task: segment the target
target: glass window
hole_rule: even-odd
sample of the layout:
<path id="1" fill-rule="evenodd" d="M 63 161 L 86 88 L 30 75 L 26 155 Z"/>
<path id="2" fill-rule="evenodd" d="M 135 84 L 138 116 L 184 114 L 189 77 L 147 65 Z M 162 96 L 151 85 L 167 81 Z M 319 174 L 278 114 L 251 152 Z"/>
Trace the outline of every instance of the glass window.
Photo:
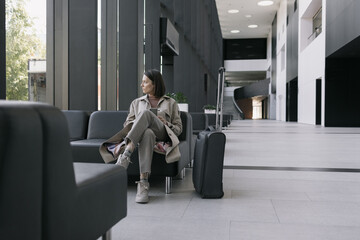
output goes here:
<path id="1" fill-rule="evenodd" d="M 46 15 L 46 0 L 6 0 L 6 89 L 6 99 L 11 100 L 25 100 L 45 102 L 46 92 Z"/>
<path id="2" fill-rule="evenodd" d="M 315 39 L 322 31 L 322 8 L 320 8 L 318 12 L 317 12 L 313 18 L 313 32 L 315 35 Z"/>

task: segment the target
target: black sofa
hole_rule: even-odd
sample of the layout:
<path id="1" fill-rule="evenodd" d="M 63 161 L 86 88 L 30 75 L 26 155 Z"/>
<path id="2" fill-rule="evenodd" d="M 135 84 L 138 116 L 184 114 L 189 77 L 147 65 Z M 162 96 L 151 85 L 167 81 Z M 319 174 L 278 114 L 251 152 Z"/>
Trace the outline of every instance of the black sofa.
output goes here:
<path id="1" fill-rule="evenodd" d="M 0 101 L 0 235 L 0 239 L 45 239 L 49 240 L 58 239 L 77 240 L 96 239 L 102 236 L 106 239 L 108 230 L 127 215 L 127 173 L 122 167 L 114 165 L 87 163 L 74 163 L 70 147 L 67 122 L 61 111 L 49 105 L 37 103 L 24 102 Z"/>
<path id="2" fill-rule="evenodd" d="M 83 162 L 102 163 L 104 162 L 99 152 L 100 145 L 106 140 L 122 129 L 128 113 L 127 111 L 98 111 L 91 113 L 88 124 L 85 118 L 83 118 L 83 122 L 76 122 L 79 128 L 83 128 L 83 126 L 88 126 L 86 138 L 73 141 L 71 141 L 71 145 L 72 151 L 75 161 Z M 181 158 L 178 162 L 167 164 L 163 155 L 154 152 L 151 176 L 158 176 L 165 177 L 166 182 L 165 187 L 165 192 L 170 194 L 171 188 L 172 178 L 183 175 L 183 169 L 190 163 L 192 151 L 192 119 L 190 114 L 186 112 L 181 112 L 180 116 L 183 124 L 183 130 L 179 138 L 180 142 L 179 147 L 181 155 Z M 137 150 L 132 154 L 131 159 L 132 163 L 128 167 L 127 172 L 129 176 L 139 176 L 138 154 Z M 71 111 L 64 111 L 64 115 L 68 115 L 70 136 L 75 137 L 76 133 L 72 133 L 72 129 L 76 129 L 75 122 L 72 122 L 73 119 L 81 118 L 69 115 L 81 115 L 81 112 Z"/>

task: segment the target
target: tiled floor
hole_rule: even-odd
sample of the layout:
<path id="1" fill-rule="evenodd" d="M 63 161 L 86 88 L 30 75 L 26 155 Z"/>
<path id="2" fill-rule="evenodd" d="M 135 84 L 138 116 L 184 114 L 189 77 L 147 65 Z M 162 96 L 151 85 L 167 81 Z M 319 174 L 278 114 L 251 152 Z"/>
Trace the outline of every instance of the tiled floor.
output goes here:
<path id="1" fill-rule="evenodd" d="M 202 239 L 206 240 L 260 239 L 270 240 L 275 239 L 327 239 L 360 239 L 360 172 L 351 172 L 352 169 L 360 169 L 360 128 L 326 128 L 309 125 L 266 120 L 254 121 L 233 121 L 230 127 L 224 131 L 227 137 L 224 165 L 232 169 L 224 169 L 224 186 L 225 196 L 221 199 L 201 199 L 194 191 L 191 175 L 193 169 L 186 169 L 186 176 L 184 180 L 174 180 L 173 185 L 173 194 L 164 195 L 164 182 L 160 179 L 151 179 L 150 203 L 145 205 L 137 204 L 134 201 L 136 191 L 134 182 L 129 182 L 128 199 L 128 216 L 112 228 L 112 239 L 147 239 L 165 240 Z M 317 168 L 315 172 L 304 169 L 297 171 L 286 171 L 285 167 Z M 339 168 L 339 172 L 328 172 L 326 168 Z M 245 170 L 244 166 L 255 166 L 257 170 Z M 277 167 L 276 170 L 260 170 L 264 167 Z M 341 172 L 345 167 L 349 172 Z"/>

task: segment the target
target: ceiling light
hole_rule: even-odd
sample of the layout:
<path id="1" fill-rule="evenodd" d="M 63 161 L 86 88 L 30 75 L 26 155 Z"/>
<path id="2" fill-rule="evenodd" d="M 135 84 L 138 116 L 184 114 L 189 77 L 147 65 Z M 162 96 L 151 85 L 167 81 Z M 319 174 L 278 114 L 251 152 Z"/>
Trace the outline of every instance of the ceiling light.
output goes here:
<path id="1" fill-rule="evenodd" d="M 273 5 L 274 2 L 272 1 L 261 1 L 257 3 L 259 6 L 268 6 Z"/>
<path id="2" fill-rule="evenodd" d="M 237 30 L 232 30 L 229 32 L 234 33 L 239 33 L 241 31 Z"/>
<path id="3" fill-rule="evenodd" d="M 251 18 L 253 16 L 249 14 L 248 14 L 244 16 L 247 18 Z"/>
<path id="4" fill-rule="evenodd" d="M 259 26 L 254 24 L 252 25 L 248 25 L 248 28 L 257 28 Z"/>
<path id="5" fill-rule="evenodd" d="M 234 14 L 232 13 L 237 13 L 240 11 L 236 9 L 230 9 L 232 10 L 228 10 L 228 13 Z"/>

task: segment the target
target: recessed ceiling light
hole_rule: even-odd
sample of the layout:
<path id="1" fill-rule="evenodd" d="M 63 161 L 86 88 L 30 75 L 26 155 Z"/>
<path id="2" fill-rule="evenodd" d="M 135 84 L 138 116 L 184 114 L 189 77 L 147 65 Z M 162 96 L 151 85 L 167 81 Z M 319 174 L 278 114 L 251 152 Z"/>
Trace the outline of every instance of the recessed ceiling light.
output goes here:
<path id="1" fill-rule="evenodd" d="M 240 11 L 236 9 L 230 9 L 232 10 L 228 10 L 228 13 L 233 13 L 231 14 L 235 13 L 238 13 Z"/>
<path id="2" fill-rule="evenodd" d="M 250 14 L 245 15 L 246 18 L 251 18 L 253 16 Z"/>
<path id="3" fill-rule="evenodd" d="M 232 30 L 229 32 L 234 33 L 239 33 L 241 31 L 237 30 Z"/>
<path id="4" fill-rule="evenodd" d="M 259 26 L 254 24 L 252 25 L 248 25 L 248 28 L 257 28 Z"/>
<path id="5" fill-rule="evenodd" d="M 261 1 L 257 3 L 259 6 L 268 6 L 273 5 L 274 2 L 272 1 L 267 1 L 269 0 L 265 1 Z"/>

